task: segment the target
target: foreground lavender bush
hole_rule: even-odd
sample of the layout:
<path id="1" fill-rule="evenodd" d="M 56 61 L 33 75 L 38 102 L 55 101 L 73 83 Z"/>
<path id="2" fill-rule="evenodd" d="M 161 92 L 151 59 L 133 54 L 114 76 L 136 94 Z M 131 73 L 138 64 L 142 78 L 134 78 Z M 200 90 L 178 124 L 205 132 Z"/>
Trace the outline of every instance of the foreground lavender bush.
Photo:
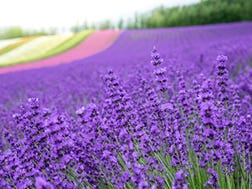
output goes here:
<path id="1" fill-rule="evenodd" d="M 0 188 L 144 188 L 251 188 L 251 123 L 252 72 L 250 67 L 252 54 L 252 23 L 243 23 L 168 29 L 125 31 L 114 45 L 105 51 L 92 57 L 57 67 L 0 75 Z M 153 48 L 150 57 L 149 52 L 155 43 L 159 49 Z"/>
<path id="2" fill-rule="evenodd" d="M 104 85 L 102 95 L 97 103 L 90 103 L 77 109 L 74 116 L 70 116 L 66 112 L 47 108 L 42 106 L 38 98 L 29 98 L 12 117 L 13 121 L 3 128 L 2 147 L 0 159 L 0 188 L 117 188 L 170 188 L 174 189 L 201 188 L 218 188 L 247 189 L 252 187 L 252 120 L 251 116 L 252 110 L 250 95 L 245 91 L 240 89 L 231 77 L 227 66 L 229 62 L 228 57 L 221 55 L 217 56 L 215 71 L 207 78 L 201 74 L 195 77 L 193 81 L 187 80 L 180 70 L 173 71 L 164 66 L 164 61 L 154 46 L 151 56 L 152 71 L 136 71 L 134 79 L 128 84 L 124 82 L 111 69 L 102 77 Z"/>

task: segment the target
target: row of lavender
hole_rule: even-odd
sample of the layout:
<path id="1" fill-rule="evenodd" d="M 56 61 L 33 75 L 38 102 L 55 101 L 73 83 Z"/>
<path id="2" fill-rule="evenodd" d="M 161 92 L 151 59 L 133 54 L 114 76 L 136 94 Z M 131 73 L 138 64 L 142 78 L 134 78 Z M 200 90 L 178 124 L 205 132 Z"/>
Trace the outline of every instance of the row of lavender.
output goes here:
<path id="1" fill-rule="evenodd" d="M 70 64 L 37 70 L 23 71 L 0 75 L 0 90 L 1 94 L 0 103 L 10 108 L 32 96 L 36 96 L 42 101 L 45 106 L 50 107 L 55 106 L 59 109 L 71 109 L 72 113 L 81 104 L 85 103 L 94 97 L 100 96 L 102 84 L 100 77 L 108 68 L 113 68 L 127 83 L 131 77 L 134 77 L 134 70 L 149 66 L 149 53 L 153 46 L 158 46 L 160 52 L 163 56 L 165 65 L 169 69 L 175 69 L 182 70 L 186 76 L 202 73 L 208 76 L 213 68 L 213 62 L 218 54 L 226 54 L 229 58 L 229 67 L 232 73 L 237 74 L 236 65 L 250 58 L 252 53 L 252 22 L 246 23 L 228 24 L 166 29 L 125 31 L 121 34 L 116 42 L 109 48 L 105 51 L 94 56 L 81 60 L 73 62 Z M 249 81 L 242 82 L 238 81 L 240 85 L 244 85 L 244 88 L 249 88 Z"/>
<path id="2" fill-rule="evenodd" d="M 252 156 L 251 81 L 252 73 L 247 64 L 251 55 L 251 23 L 161 30 L 125 32 L 115 45 L 103 53 L 85 60 L 68 65 L 51 69 L 6 75 L 0 76 L 5 82 L 1 84 L 1 135 L 0 184 L 2 188 L 142 188 L 251 188 Z M 147 49 L 157 43 L 162 55 L 166 55 L 163 60 L 155 48 L 151 52 L 151 65 Z M 110 70 L 99 79 L 100 73 L 92 71 L 97 66 L 102 73 L 108 67 L 113 67 L 120 75 Z M 23 100 L 28 96 L 35 96 L 39 98 L 30 98 L 17 108 L 14 104 Z M 226 54 L 229 58 L 222 55 L 213 60 L 219 52 Z"/>

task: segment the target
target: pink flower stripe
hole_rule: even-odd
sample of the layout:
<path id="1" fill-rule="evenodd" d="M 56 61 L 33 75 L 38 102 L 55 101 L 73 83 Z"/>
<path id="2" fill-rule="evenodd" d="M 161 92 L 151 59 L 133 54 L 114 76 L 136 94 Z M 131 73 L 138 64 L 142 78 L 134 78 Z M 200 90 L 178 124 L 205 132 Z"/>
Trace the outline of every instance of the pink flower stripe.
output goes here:
<path id="1" fill-rule="evenodd" d="M 63 53 L 47 58 L 40 60 L 35 61 L 6 67 L 0 68 L 0 73 L 4 73 L 16 71 L 21 70 L 33 69 L 38 68 L 53 66 L 65 63 L 69 63 L 73 61 L 88 57 L 104 50 L 110 46 L 117 38 L 121 32 L 120 30 L 104 30 L 102 31 L 97 31 L 92 34 L 85 40 L 79 45 Z"/>

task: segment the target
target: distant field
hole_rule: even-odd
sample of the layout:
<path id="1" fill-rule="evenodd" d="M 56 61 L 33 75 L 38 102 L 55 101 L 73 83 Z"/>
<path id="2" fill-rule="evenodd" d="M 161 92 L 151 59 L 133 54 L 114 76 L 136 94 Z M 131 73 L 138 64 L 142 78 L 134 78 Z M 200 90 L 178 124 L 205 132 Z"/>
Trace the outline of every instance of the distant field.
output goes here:
<path id="1" fill-rule="evenodd" d="M 84 31 L 76 34 L 71 37 L 56 47 L 47 52 L 47 57 L 50 56 L 55 55 L 70 49 L 81 43 L 85 38 L 93 32 L 94 31 L 89 30 L 88 31 Z"/>
<path id="2" fill-rule="evenodd" d="M 14 38 L 16 39 L 12 39 L 0 40 L 0 49 L 2 49 L 6 47 L 11 44 L 15 43 L 21 39 L 19 38 Z"/>
<path id="3" fill-rule="evenodd" d="M 74 35 L 64 35 L 44 36 L 36 37 L 35 39 L 31 38 L 27 38 L 19 39 L 19 41 L 15 43 L 11 44 L 0 50 L 0 67 L 5 66 L 23 63 L 41 59 L 58 54 L 70 49 L 77 45 L 82 41 L 90 34 L 93 32 L 89 30 L 88 31 L 84 31 L 76 34 Z"/>
<path id="4" fill-rule="evenodd" d="M 8 40 L 4 40 L 0 41 L 0 56 L 9 52 L 29 42 L 36 38 L 37 37 L 24 37 L 26 38 L 21 38 Z"/>
<path id="5" fill-rule="evenodd" d="M 71 37 L 67 40 L 61 44 L 47 52 L 47 57 L 33 61 L 26 62 L 21 64 L 17 64 L 0 68 L 0 73 L 12 72 L 14 71 L 32 69 L 44 67 L 53 66 L 60 64 L 69 63 L 73 61 L 82 59 L 93 55 L 103 51 L 114 43 L 116 39 L 120 36 L 121 32 L 120 30 L 106 30 L 102 31 L 89 32 L 92 34 L 87 34 L 87 32 L 82 32 Z M 82 39 L 88 37 L 84 40 Z"/>

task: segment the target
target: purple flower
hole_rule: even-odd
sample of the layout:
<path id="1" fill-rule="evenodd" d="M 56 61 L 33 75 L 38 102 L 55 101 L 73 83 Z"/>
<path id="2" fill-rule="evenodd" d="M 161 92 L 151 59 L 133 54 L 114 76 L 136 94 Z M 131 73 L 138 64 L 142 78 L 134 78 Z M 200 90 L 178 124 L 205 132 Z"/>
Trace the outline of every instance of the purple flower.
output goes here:
<path id="1" fill-rule="evenodd" d="M 84 108 L 83 106 L 79 108 L 76 112 L 76 114 L 81 116 L 81 114 L 82 116 L 85 110 L 85 106 Z"/>
<path id="2" fill-rule="evenodd" d="M 163 60 L 160 56 L 160 55 L 157 51 L 156 47 L 154 46 L 152 50 L 151 57 L 151 64 L 154 66 L 160 66 L 158 65 L 162 64 Z"/>
<path id="3" fill-rule="evenodd" d="M 214 189 L 218 189 L 220 188 L 218 182 L 218 176 L 216 172 L 211 168 L 208 168 L 207 172 L 209 173 L 208 181 L 204 184 L 205 187 L 209 187 Z"/>
<path id="4" fill-rule="evenodd" d="M 227 57 L 223 55 L 218 55 L 216 61 L 217 59 L 216 74 L 216 87 L 218 92 L 218 96 L 221 102 L 224 103 L 229 99 L 228 94 L 229 91 L 228 90 L 229 74 L 226 66 L 226 62 L 228 59 Z"/>
<path id="5" fill-rule="evenodd" d="M 35 181 L 35 185 L 36 189 L 54 189 L 53 185 L 51 184 L 43 178 L 41 177 L 36 177 Z"/>
<path id="6" fill-rule="evenodd" d="M 172 189 L 188 189 L 188 184 L 186 184 L 186 176 L 183 170 L 179 170 L 179 171 L 175 173 L 175 177 L 172 185 Z"/>

